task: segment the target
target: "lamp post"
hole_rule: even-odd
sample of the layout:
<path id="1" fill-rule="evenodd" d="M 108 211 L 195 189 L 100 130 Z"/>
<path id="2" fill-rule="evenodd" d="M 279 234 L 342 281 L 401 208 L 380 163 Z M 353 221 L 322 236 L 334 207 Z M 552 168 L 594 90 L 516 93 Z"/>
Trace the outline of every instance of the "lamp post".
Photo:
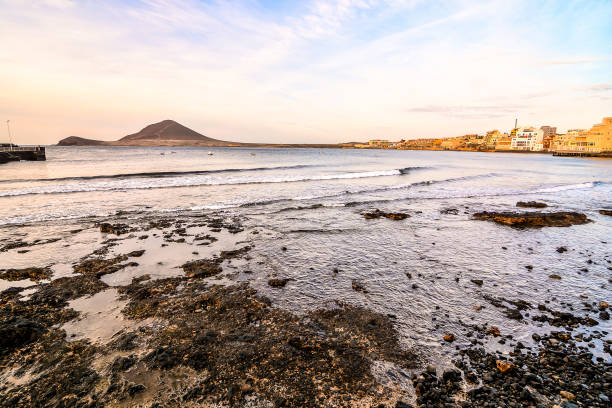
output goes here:
<path id="1" fill-rule="evenodd" d="M 12 137 L 11 138 L 10 126 L 9 124 L 10 120 L 7 120 L 6 123 L 7 123 L 7 127 L 9 139 L 9 146 L 11 151 L 13 150 Z"/>

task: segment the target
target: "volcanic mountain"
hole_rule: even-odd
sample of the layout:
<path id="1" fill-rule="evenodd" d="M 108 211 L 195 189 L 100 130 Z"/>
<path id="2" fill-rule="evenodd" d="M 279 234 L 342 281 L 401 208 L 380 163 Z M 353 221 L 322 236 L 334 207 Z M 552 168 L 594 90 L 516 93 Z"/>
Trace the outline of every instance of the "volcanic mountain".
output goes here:
<path id="1" fill-rule="evenodd" d="M 57 142 L 59 146 L 194 146 L 217 147 L 268 147 L 281 148 L 285 147 L 324 148 L 335 148 L 342 147 L 342 144 L 293 144 L 251 143 L 232 142 L 224 141 L 207 137 L 172 120 L 166 120 L 146 126 L 138 132 L 133 134 L 128 135 L 116 141 L 103 141 L 83 138 L 76 136 L 71 136 Z M 349 143 L 345 146 L 352 147 L 353 143 Z"/>
<path id="2" fill-rule="evenodd" d="M 238 146 L 243 144 L 223 141 L 207 137 L 172 120 L 166 120 L 146 126 L 140 131 L 136 133 L 128 135 L 116 141 L 100 141 L 73 136 L 60 140 L 58 145 L 63 146 L 89 146 L 98 145 L 121 146 Z"/>

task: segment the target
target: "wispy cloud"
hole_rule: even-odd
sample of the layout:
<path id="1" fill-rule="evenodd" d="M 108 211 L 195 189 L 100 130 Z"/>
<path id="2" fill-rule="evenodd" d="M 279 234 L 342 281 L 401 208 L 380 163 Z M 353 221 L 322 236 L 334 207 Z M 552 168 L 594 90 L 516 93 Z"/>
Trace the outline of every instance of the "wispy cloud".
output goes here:
<path id="1" fill-rule="evenodd" d="M 612 62 L 612 57 L 605 58 L 576 58 L 568 59 L 552 60 L 542 61 L 540 65 L 564 65 L 585 64 L 589 64 L 605 62 Z"/>
<path id="2" fill-rule="evenodd" d="M 527 105 L 492 105 L 488 106 L 484 105 L 471 106 L 461 105 L 454 106 L 444 105 L 428 105 L 409 108 L 404 111 L 409 113 L 442 115 L 468 119 L 487 118 L 495 118 L 507 116 L 520 112 L 526 109 Z"/>
<path id="3" fill-rule="evenodd" d="M 602 83 L 585 86 L 583 89 L 590 91 L 597 92 L 603 92 L 612 91 L 612 82 L 608 83 Z"/>

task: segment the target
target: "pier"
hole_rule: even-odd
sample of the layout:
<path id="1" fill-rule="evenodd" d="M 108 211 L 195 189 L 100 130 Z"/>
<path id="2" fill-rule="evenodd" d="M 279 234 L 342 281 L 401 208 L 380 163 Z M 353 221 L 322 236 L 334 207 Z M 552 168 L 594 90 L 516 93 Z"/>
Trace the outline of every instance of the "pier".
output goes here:
<path id="1" fill-rule="evenodd" d="M 46 160 L 46 156 L 45 147 L 41 146 L 26 146 L 4 145 L 0 145 L 0 164 L 12 161 L 42 161 Z"/>
<path id="2" fill-rule="evenodd" d="M 599 157 L 612 158 L 612 152 L 600 152 L 600 153 L 581 151 L 555 151 L 552 156 L 563 157 Z"/>

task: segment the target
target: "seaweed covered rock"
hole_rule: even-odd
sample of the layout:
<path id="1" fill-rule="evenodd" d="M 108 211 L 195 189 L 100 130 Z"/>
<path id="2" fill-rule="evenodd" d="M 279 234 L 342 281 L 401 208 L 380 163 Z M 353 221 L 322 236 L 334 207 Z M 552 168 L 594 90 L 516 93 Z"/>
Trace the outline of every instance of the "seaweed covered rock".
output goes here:
<path id="1" fill-rule="evenodd" d="M 537 212 L 488 212 L 487 211 L 474 214 L 474 219 L 492 221 L 496 223 L 509 226 L 520 229 L 550 227 L 566 227 L 588 223 L 590 221 L 584 214 L 575 212 L 551 212 L 547 213 Z"/>
<path id="2" fill-rule="evenodd" d="M 0 270 L 0 279 L 14 281 L 29 279 L 32 281 L 37 281 L 50 278 L 52 274 L 51 270 L 47 268 L 29 267 L 31 268 L 15 269 L 8 269 L 4 271 Z"/>
<path id="3" fill-rule="evenodd" d="M 185 263 L 181 267 L 185 272 L 187 277 L 205 278 L 216 275 L 222 272 L 222 268 L 219 264 L 219 260 L 202 259 Z"/>
<path id="4" fill-rule="evenodd" d="M 545 208 L 549 206 L 545 203 L 533 201 L 529 201 L 525 202 L 524 201 L 520 201 L 516 203 L 517 208 L 518 207 L 529 208 Z"/>
<path id="5" fill-rule="evenodd" d="M 128 225 L 124 224 L 117 224 L 104 223 L 100 224 L 100 231 L 103 233 L 118 235 L 121 235 L 125 233 L 129 232 L 130 229 Z"/>
<path id="6" fill-rule="evenodd" d="M 399 212 L 394 213 L 392 212 L 385 212 L 378 209 L 368 212 L 364 213 L 364 218 L 369 219 L 377 219 L 382 217 L 387 218 L 393 220 L 402 220 L 408 218 L 409 216 L 408 214 Z"/>
<path id="7" fill-rule="evenodd" d="M 256 296 L 256 291 L 244 285 L 227 287 L 211 286 L 200 280 L 183 277 L 149 282 L 135 286 L 124 294 L 131 301 L 125 311 L 133 318 L 131 311 L 147 310 L 146 316 L 173 323 L 157 330 L 136 333 L 150 351 L 129 369 L 132 374 L 157 370 L 161 378 L 167 380 L 151 398 L 160 398 L 160 402 L 168 402 L 177 370 L 192 369 L 194 382 L 182 392 L 184 403 L 206 406 L 225 401 L 231 406 L 243 406 L 251 398 L 254 406 L 267 406 L 265 401 L 273 401 L 273 406 L 294 407 L 317 406 L 346 406 L 346 402 L 377 402 L 373 405 L 395 406 L 391 389 L 382 389 L 371 373 L 371 361 L 375 359 L 391 362 L 402 368 L 414 368 L 418 360 L 415 355 L 400 346 L 397 332 L 388 317 L 363 308 L 339 304 L 335 308 L 316 310 L 301 317 L 271 306 L 269 300 Z M 123 368 L 123 361 L 117 361 L 117 367 Z M 146 291 L 146 296 L 141 296 L 141 291 Z"/>
<path id="8" fill-rule="evenodd" d="M 289 280 L 290 279 L 284 278 L 275 278 L 268 280 L 268 285 L 272 287 L 278 288 L 283 287 L 286 285 Z"/>

